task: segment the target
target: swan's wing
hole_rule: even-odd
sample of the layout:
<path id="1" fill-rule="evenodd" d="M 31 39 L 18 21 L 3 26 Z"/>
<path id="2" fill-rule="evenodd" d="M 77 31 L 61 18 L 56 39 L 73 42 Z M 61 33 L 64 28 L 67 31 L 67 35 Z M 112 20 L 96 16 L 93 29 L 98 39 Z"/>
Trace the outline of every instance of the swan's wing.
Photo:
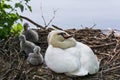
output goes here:
<path id="1" fill-rule="evenodd" d="M 78 69 L 79 66 L 77 61 L 79 61 L 73 56 L 72 56 L 68 53 L 63 50 L 58 48 L 55 48 L 51 47 L 50 49 L 50 45 L 46 52 L 45 57 L 45 61 L 48 67 L 54 71 L 58 73 L 71 72 L 72 72 Z"/>
<path id="2" fill-rule="evenodd" d="M 96 56 L 93 52 L 91 48 L 84 44 L 79 42 L 77 42 L 77 45 L 75 47 L 67 49 L 66 51 L 70 53 L 72 55 L 79 59 L 80 65 L 79 70 L 78 70 L 75 72 L 71 73 L 71 75 L 75 75 L 82 76 L 87 75 L 89 72 L 89 74 L 93 74 L 97 72 L 99 69 L 99 64 L 98 60 Z"/>
<path id="3" fill-rule="evenodd" d="M 91 48 L 86 45 L 81 43 L 77 43 L 79 48 L 80 48 L 80 52 L 79 50 L 80 56 L 81 70 L 85 71 L 86 69 L 88 72 L 88 73 L 92 74 L 96 73 L 99 69 L 99 64 L 98 60 L 96 56 L 92 50 Z"/>

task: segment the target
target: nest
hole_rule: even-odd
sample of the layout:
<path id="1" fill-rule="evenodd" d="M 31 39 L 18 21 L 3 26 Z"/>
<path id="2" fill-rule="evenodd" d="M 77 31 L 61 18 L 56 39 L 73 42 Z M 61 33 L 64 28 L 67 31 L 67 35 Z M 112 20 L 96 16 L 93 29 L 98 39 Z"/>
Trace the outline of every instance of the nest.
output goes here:
<path id="1" fill-rule="evenodd" d="M 99 59 L 100 61 L 100 68 L 99 72 L 94 75 L 90 75 L 82 77 L 74 77 L 74 78 L 66 76 L 65 74 L 58 74 L 48 69 L 44 63 L 41 65 L 37 66 L 33 66 L 27 63 L 26 58 L 23 52 L 20 52 L 20 49 L 18 37 L 9 37 L 8 39 L 0 41 L 0 80 L 119 80 L 120 78 L 120 37 L 115 37 L 113 33 L 112 33 L 108 35 L 104 34 L 101 30 L 97 29 L 82 29 L 78 30 L 74 29 L 70 29 L 68 30 L 64 30 L 70 34 L 72 34 L 76 40 L 88 45 L 89 46 L 90 46 Z M 42 48 L 41 52 L 43 56 L 44 56 L 47 46 L 48 48 L 47 37 L 48 33 L 52 30 L 51 29 L 43 30 L 39 29 L 35 30 L 39 33 L 39 39 L 38 43 L 35 44 L 39 46 Z"/>

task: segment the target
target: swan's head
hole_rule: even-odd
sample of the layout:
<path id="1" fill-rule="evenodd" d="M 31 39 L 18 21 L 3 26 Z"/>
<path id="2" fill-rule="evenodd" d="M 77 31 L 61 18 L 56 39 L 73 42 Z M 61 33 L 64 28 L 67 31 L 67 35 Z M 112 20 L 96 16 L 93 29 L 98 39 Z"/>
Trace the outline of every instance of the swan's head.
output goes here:
<path id="1" fill-rule="evenodd" d="M 73 37 L 64 31 L 60 30 L 54 30 L 50 32 L 48 36 L 48 42 L 51 42 L 51 39 L 56 39 L 54 40 L 62 41 L 66 40 L 70 38 L 71 38 Z"/>
<path id="2" fill-rule="evenodd" d="M 34 53 L 40 53 L 41 49 L 39 46 L 35 46 L 34 50 L 33 48 Z"/>
<path id="3" fill-rule="evenodd" d="M 24 26 L 24 30 L 28 30 L 29 24 L 28 23 L 24 23 L 23 28 Z"/>
<path id="4" fill-rule="evenodd" d="M 64 31 L 60 30 L 54 30 L 50 32 L 48 36 L 48 43 L 55 47 L 58 47 L 64 49 L 75 46 L 76 45 L 76 41 L 75 40 L 71 35 Z"/>
<path id="5" fill-rule="evenodd" d="M 19 41 L 25 41 L 26 39 L 27 38 L 23 35 L 20 35 L 19 37 Z"/>

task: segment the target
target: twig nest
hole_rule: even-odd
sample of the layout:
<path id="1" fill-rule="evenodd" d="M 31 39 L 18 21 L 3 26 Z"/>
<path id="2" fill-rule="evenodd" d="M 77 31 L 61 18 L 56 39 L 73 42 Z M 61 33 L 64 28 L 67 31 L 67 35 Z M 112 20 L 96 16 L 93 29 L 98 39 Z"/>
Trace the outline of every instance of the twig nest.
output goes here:
<path id="1" fill-rule="evenodd" d="M 37 42 L 39 39 L 38 33 L 35 31 L 31 29 L 27 29 L 30 27 L 28 23 L 25 23 L 23 26 L 24 29 L 22 33 L 24 36 L 25 34 L 26 40 L 33 42 Z"/>
<path id="2" fill-rule="evenodd" d="M 34 52 L 29 54 L 28 58 L 27 59 L 28 62 L 33 65 L 38 65 L 42 63 L 43 63 L 43 57 L 40 52 L 40 50 L 41 50 L 39 46 L 37 46 L 34 48 Z"/>

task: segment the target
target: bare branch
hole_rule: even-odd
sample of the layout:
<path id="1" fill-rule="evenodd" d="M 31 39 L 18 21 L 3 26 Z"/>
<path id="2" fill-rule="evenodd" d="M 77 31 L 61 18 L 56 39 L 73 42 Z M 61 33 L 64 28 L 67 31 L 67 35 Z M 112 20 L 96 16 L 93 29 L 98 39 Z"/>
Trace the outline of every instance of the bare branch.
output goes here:
<path id="1" fill-rule="evenodd" d="M 55 29 L 62 30 L 64 29 L 57 27 L 59 26 L 53 25 L 52 25 Z"/>
<path id="2" fill-rule="evenodd" d="M 93 24 L 93 26 L 89 28 L 92 29 L 96 26 L 96 25 L 97 24 Z"/>
<path id="3" fill-rule="evenodd" d="M 20 15 L 20 17 L 30 22 L 36 26 L 40 28 L 45 29 L 44 27 L 40 25 L 28 18 L 24 16 Z"/>
<path id="4" fill-rule="evenodd" d="M 116 42 L 111 42 L 113 43 L 108 43 L 100 45 L 94 46 L 89 46 L 92 48 L 96 48 L 108 46 L 116 44 Z"/>
<path id="5" fill-rule="evenodd" d="M 53 11 L 53 16 L 45 27 L 48 27 L 53 20 L 54 20 L 56 13 L 58 9 L 57 9 Z"/>
<path id="6" fill-rule="evenodd" d="M 119 69 L 120 67 L 120 66 L 116 66 L 105 70 L 103 70 L 104 73 L 107 72 L 117 69 Z"/>
<path id="7" fill-rule="evenodd" d="M 114 57 L 118 56 L 118 55 L 120 52 L 120 51 L 117 51 L 117 49 L 119 46 L 119 40 L 116 40 L 117 43 L 116 44 L 115 48 L 113 50 L 114 54 L 112 58 L 108 61 L 109 65 L 112 61 L 112 60 L 117 59 Z"/>
<path id="8" fill-rule="evenodd" d="M 41 11 L 41 16 L 43 20 L 45 27 L 47 25 L 46 22 L 45 18 L 44 17 L 43 12 L 42 1 L 41 3 L 40 9 Z"/>
<path id="9" fill-rule="evenodd" d="M 81 25 L 82 30 L 84 28 L 82 24 Z"/>
<path id="10" fill-rule="evenodd" d="M 40 8 L 41 12 L 41 16 L 43 20 L 45 27 L 46 29 L 54 19 L 57 11 L 59 9 L 53 10 L 53 17 L 49 20 L 48 24 L 46 21 L 43 13 L 42 1 L 41 3 L 40 6 L 41 4 Z"/>

